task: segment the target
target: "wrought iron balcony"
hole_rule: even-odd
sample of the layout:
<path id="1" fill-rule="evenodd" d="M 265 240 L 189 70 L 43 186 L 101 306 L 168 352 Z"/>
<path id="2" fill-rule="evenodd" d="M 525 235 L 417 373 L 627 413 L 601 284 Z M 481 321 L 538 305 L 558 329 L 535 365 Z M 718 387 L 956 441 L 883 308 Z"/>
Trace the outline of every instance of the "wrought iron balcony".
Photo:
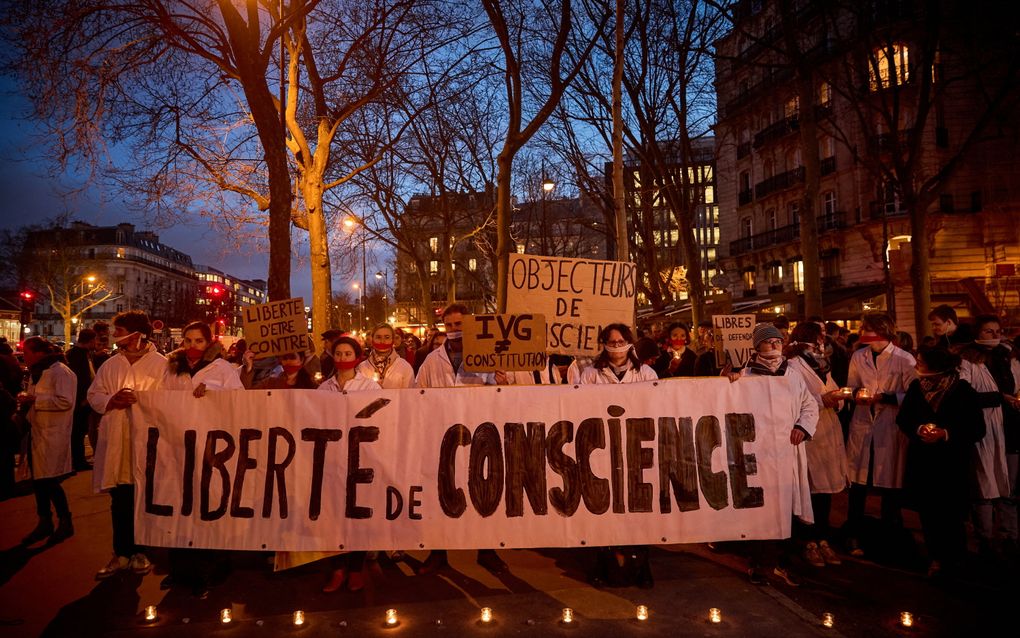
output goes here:
<path id="1" fill-rule="evenodd" d="M 773 176 L 762 181 L 755 185 L 755 198 L 760 199 L 770 194 L 793 186 L 804 181 L 805 174 L 803 166 Z"/>

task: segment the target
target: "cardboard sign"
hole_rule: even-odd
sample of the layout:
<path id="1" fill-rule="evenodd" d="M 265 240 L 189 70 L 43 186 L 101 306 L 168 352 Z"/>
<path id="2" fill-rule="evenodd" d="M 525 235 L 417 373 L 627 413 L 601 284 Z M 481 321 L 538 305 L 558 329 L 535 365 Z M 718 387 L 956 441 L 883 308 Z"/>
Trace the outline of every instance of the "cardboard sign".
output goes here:
<path id="1" fill-rule="evenodd" d="M 311 349 L 311 342 L 307 332 L 307 322 L 304 310 L 304 303 L 302 298 L 291 299 L 244 307 L 243 321 L 245 338 L 248 345 L 248 350 L 252 351 L 257 359 L 265 358 L 306 351 Z"/>
<path id="2" fill-rule="evenodd" d="M 730 361 L 735 369 L 744 367 L 754 352 L 752 334 L 756 321 L 754 315 L 748 314 L 744 315 L 713 315 L 713 322 L 716 346 L 717 364 L 721 367 Z"/>
<path id="3" fill-rule="evenodd" d="M 532 313 L 545 315 L 547 323 L 547 348 L 549 352 L 593 356 L 599 352 L 598 333 L 604 325 L 617 322 L 630 325 L 633 321 L 636 292 L 636 268 L 634 263 L 564 258 L 518 254 L 510 254 L 508 269 L 507 312 L 515 314 Z"/>
<path id="4" fill-rule="evenodd" d="M 466 370 L 476 372 L 545 370 L 546 364 L 546 323 L 543 315 L 521 314 L 484 314 L 464 317 L 463 323 L 464 355 L 463 363 Z"/>
<path id="5" fill-rule="evenodd" d="M 509 386 L 332 392 L 310 390 L 268 391 L 213 391 L 198 399 L 189 391 L 142 391 L 130 409 L 133 477 L 135 484 L 135 541 L 143 545 L 244 550 L 332 551 L 603 546 L 787 538 L 794 514 L 812 520 L 804 446 L 789 445 L 790 424 L 799 410 L 788 377 L 747 377 L 734 384 L 723 378 L 684 379 L 634 384 Z"/>

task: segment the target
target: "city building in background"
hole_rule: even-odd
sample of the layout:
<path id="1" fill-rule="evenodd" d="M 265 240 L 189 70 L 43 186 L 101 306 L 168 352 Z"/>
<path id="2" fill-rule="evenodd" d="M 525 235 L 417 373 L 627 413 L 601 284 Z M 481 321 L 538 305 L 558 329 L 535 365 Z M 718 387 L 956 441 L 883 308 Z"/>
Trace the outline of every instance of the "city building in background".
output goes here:
<path id="1" fill-rule="evenodd" d="M 243 334 L 243 307 L 266 303 L 268 299 L 267 284 L 265 280 L 247 280 L 232 276 L 211 266 L 195 265 L 195 276 L 198 282 L 198 293 L 195 298 L 196 310 L 196 317 L 213 325 L 217 334 L 239 336 Z"/>
<path id="2" fill-rule="evenodd" d="M 819 126 L 820 187 L 815 209 L 825 318 L 851 322 L 872 309 L 893 312 L 901 328 L 913 333 L 914 313 L 910 270 L 912 241 L 924 241 L 928 247 L 932 304 L 950 304 L 962 316 L 991 311 L 1019 320 L 1020 192 L 1015 177 L 1020 171 L 1016 152 L 1017 120 L 999 119 L 979 136 L 928 207 L 928 236 L 914 239 L 901 185 L 877 175 L 894 175 L 904 165 L 913 166 L 911 179 L 924 180 L 955 157 L 976 125 L 979 90 L 995 93 L 992 88 L 975 86 L 965 60 L 955 57 L 953 23 L 945 20 L 931 68 L 921 68 L 925 4 L 920 2 L 794 3 L 793 26 L 814 80 L 814 104 L 800 104 L 796 92 L 794 67 L 783 58 L 783 31 L 777 3 L 759 0 L 737 3 L 734 29 L 717 43 L 716 79 L 719 115 L 716 131 L 719 173 L 735 179 L 719 180 L 720 266 L 729 279 L 733 296 L 743 310 L 802 316 L 804 271 L 800 234 L 805 175 L 799 131 L 801 113 L 812 108 Z M 931 90 L 930 99 L 918 93 L 925 86 Z"/>

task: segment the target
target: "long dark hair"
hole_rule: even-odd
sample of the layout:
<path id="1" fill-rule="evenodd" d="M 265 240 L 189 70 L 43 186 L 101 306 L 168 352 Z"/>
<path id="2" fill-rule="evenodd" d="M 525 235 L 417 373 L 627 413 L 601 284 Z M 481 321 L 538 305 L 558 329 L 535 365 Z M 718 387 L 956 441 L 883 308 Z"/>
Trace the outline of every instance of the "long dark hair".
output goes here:
<path id="1" fill-rule="evenodd" d="M 618 331 L 625 341 L 633 345 L 635 340 L 631 328 L 625 324 L 619 323 L 615 323 L 605 326 L 600 332 L 598 338 L 598 342 L 604 346 L 607 342 L 611 331 Z M 610 365 L 608 353 L 603 349 L 596 358 L 592 362 L 593 367 L 599 369 L 604 368 Z M 634 369 L 640 369 L 642 365 L 633 347 L 627 354 L 627 357 Z"/>

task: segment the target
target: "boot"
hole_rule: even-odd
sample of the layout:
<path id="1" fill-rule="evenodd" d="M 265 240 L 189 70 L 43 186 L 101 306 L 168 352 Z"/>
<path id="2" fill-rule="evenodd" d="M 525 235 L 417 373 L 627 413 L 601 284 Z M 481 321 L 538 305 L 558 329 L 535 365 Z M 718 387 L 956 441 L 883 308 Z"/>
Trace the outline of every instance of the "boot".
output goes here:
<path id="1" fill-rule="evenodd" d="M 38 525 L 27 535 L 22 540 L 22 545 L 30 545 L 47 538 L 54 533 L 54 527 L 51 519 L 44 519 L 40 518 Z"/>
<path id="2" fill-rule="evenodd" d="M 343 586 L 347 576 L 346 569 L 342 568 L 333 570 L 326 584 L 322 588 L 323 593 L 331 593 L 340 590 Z"/>
<path id="3" fill-rule="evenodd" d="M 67 539 L 74 535 L 74 530 L 72 521 L 70 516 L 59 518 L 57 526 L 50 539 L 50 543 L 57 543 Z"/>

